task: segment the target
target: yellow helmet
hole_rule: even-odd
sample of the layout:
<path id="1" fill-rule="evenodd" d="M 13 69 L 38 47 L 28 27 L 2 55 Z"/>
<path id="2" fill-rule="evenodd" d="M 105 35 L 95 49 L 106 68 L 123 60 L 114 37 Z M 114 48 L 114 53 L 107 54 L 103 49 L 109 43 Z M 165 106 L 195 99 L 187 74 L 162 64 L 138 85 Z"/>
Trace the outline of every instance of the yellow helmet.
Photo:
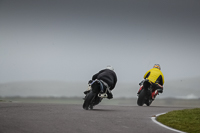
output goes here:
<path id="1" fill-rule="evenodd" d="M 152 67 L 155 68 L 159 68 L 157 69 L 161 70 L 161 68 L 159 64 L 156 64 Z"/>

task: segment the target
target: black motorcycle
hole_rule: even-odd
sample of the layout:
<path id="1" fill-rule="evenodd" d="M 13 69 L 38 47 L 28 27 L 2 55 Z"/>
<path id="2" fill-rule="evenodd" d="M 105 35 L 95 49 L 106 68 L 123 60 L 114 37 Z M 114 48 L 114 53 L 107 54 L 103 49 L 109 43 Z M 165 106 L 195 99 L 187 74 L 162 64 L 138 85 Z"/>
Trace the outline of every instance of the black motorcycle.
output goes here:
<path id="1" fill-rule="evenodd" d="M 155 88 L 153 83 L 151 83 L 147 80 L 143 80 L 139 85 L 141 86 L 137 94 L 138 94 L 138 97 L 137 102 L 138 106 L 143 106 L 145 104 L 148 106 L 150 106 L 154 99 L 152 99 L 152 92 L 156 91 L 157 91 Z M 146 90 L 143 86 L 144 84 L 148 85 L 148 87 Z M 158 92 L 154 92 L 156 93 Z"/>
<path id="2" fill-rule="evenodd" d="M 91 81 L 93 82 L 89 84 L 89 86 L 88 91 L 85 92 L 86 96 L 85 96 L 83 105 L 83 109 L 88 110 L 88 109 L 92 110 L 94 106 L 99 104 L 102 100 L 103 98 L 107 98 L 107 91 L 108 91 L 106 87 L 106 89 L 102 89 L 105 88 L 103 82 L 101 80 L 97 80 L 97 79 L 93 81 Z"/>

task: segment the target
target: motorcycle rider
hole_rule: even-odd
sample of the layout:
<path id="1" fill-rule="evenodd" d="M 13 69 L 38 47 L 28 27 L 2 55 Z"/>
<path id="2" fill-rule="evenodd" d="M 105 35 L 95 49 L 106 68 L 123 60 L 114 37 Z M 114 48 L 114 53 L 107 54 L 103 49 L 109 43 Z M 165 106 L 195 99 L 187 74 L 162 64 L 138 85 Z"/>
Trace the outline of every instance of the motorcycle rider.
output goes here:
<path id="1" fill-rule="evenodd" d="M 91 80 L 87 83 L 89 84 L 93 83 L 96 79 L 99 80 L 102 84 L 101 92 L 99 93 L 103 93 L 103 89 L 106 89 L 106 87 L 108 91 L 107 92 L 107 97 L 108 99 L 112 99 L 113 97 L 113 95 L 111 91 L 114 89 L 117 82 L 117 77 L 115 71 L 114 73 L 114 68 L 111 66 L 107 66 L 105 69 L 101 70 L 97 73 L 92 76 L 92 80 Z M 83 93 L 86 94 L 91 90 L 87 90 Z M 94 83 L 93 85 L 95 85 Z"/>
<path id="2" fill-rule="evenodd" d="M 153 87 L 154 89 L 152 93 L 152 99 L 154 100 L 156 96 L 158 93 L 162 93 L 163 91 L 164 80 L 164 76 L 162 72 L 161 73 L 161 68 L 159 64 L 155 64 L 152 69 L 149 70 L 145 73 L 144 78 L 146 80 L 144 80 L 138 84 L 141 85 L 143 84 L 143 86 L 145 89 L 149 89 L 148 88 L 152 83 L 153 85 Z M 138 93 L 139 94 L 141 89 L 140 89 Z"/>

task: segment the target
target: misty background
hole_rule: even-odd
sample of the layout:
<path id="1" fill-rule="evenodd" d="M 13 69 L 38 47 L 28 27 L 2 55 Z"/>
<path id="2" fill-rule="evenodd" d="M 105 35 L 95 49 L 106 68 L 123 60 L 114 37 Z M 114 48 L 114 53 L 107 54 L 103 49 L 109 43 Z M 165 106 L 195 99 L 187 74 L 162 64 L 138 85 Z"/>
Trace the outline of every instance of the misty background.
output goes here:
<path id="1" fill-rule="evenodd" d="M 154 64 L 159 63 L 165 78 L 164 93 L 158 96 L 160 98 L 169 97 L 184 98 L 188 99 L 193 98 L 200 98 L 200 73 L 199 68 L 200 64 L 199 60 L 200 54 L 200 1 L 196 0 L 122 0 L 57 0 L 0 0 L 0 97 L 11 96 L 53 96 L 58 97 L 62 96 L 73 97 L 82 97 L 84 89 L 87 89 L 87 83 L 95 73 L 109 65 L 113 66 L 117 75 L 118 79 L 116 87 L 113 91 L 114 97 L 135 97 L 139 87 L 138 83 L 142 80 L 146 71 L 152 68 Z"/>

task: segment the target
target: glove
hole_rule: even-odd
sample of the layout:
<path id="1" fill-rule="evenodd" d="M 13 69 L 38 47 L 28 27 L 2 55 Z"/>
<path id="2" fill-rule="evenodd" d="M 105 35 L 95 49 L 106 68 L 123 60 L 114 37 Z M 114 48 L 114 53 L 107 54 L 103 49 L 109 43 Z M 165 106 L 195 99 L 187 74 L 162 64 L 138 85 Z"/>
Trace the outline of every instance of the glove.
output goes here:
<path id="1" fill-rule="evenodd" d="M 90 80 L 89 79 L 88 84 L 90 84 L 94 81 L 92 80 Z"/>
<path id="2" fill-rule="evenodd" d="M 141 86 L 143 84 L 144 80 L 143 80 L 138 84 Z"/>
<path id="3" fill-rule="evenodd" d="M 149 80 L 145 79 L 143 80 L 139 83 L 140 86 L 143 85 L 144 82 Z"/>

